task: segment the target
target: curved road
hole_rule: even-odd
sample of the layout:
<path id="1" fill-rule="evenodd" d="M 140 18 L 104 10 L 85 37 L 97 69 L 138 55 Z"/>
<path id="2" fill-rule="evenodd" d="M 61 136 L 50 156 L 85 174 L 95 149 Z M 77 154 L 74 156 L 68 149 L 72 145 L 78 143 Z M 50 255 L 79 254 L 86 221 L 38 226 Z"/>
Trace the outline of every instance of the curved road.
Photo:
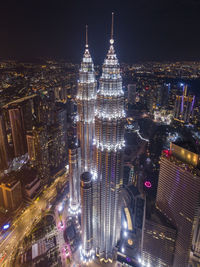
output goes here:
<path id="1" fill-rule="evenodd" d="M 20 243 L 23 239 L 32 229 L 35 224 L 41 219 L 42 215 L 42 210 L 45 210 L 47 206 L 51 201 L 51 200 L 55 198 L 57 193 L 56 189 L 56 185 L 60 182 L 65 183 L 67 179 L 66 173 L 56 179 L 52 185 L 45 190 L 43 192 L 39 199 L 35 200 L 19 217 L 13 220 L 12 225 L 8 234 L 5 239 L 1 240 L 0 245 L 0 266 L 7 267 L 12 266 L 13 258 Z M 1 261 L 2 258 L 2 263 Z"/>

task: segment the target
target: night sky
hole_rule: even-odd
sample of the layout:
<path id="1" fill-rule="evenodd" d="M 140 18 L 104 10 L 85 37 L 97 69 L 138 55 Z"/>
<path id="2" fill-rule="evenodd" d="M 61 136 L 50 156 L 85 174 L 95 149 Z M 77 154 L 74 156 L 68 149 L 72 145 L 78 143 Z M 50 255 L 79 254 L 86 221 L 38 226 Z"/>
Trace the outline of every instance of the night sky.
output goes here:
<path id="1" fill-rule="evenodd" d="M 102 63 L 109 45 L 111 16 L 111 12 L 115 11 L 115 20 L 114 35 L 116 51 L 121 62 L 134 63 L 134 62 L 150 60 L 200 60 L 200 0 L 114 0 L 95 0 L 91 1 L 83 0 L 47 0 L 18 0 L 14 1 L 4 0 L 0 0 L 0 57 L 6 58 L 31 59 L 37 57 L 50 57 L 63 59 L 74 62 L 79 62 L 83 52 L 85 39 L 85 24 L 88 24 L 89 30 L 89 41 L 90 51 L 96 64 Z"/>

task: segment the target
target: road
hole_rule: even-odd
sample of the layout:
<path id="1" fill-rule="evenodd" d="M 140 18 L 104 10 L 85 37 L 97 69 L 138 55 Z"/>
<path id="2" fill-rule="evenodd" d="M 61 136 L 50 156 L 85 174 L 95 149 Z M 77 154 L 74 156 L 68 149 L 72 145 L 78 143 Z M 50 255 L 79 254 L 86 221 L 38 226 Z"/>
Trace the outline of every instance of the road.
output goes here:
<path id="1" fill-rule="evenodd" d="M 66 228 L 67 217 L 71 214 L 68 213 L 68 204 L 66 198 L 66 196 L 62 196 L 64 197 L 60 200 L 60 202 L 56 207 L 54 211 L 55 216 L 56 220 L 57 231 L 58 231 L 57 239 L 59 246 L 60 254 L 62 262 L 62 267 L 66 267 L 70 265 L 68 263 L 67 265 L 65 251 L 66 243 L 64 239 L 64 232 Z M 61 221 L 62 220 L 63 225 L 61 228 Z M 62 207 L 59 213 L 59 209 L 62 205 Z"/>
<path id="2" fill-rule="evenodd" d="M 67 174 L 65 173 L 54 181 L 52 185 L 45 190 L 44 189 L 43 193 L 38 200 L 37 198 L 18 218 L 14 219 L 12 223 L 12 227 L 9 233 L 4 240 L 1 240 L 0 245 L 0 256 L 3 258 L 2 263 L 0 260 L 0 266 L 7 267 L 12 266 L 13 257 L 15 254 L 17 248 L 20 243 L 24 238 L 32 229 L 35 224 L 42 218 L 43 214 L 42 210 L 45 210 L 49 203 L 55 198 L 57 193 L 56 186 L 58 182 L 65 183 L 67 178 Z"/>

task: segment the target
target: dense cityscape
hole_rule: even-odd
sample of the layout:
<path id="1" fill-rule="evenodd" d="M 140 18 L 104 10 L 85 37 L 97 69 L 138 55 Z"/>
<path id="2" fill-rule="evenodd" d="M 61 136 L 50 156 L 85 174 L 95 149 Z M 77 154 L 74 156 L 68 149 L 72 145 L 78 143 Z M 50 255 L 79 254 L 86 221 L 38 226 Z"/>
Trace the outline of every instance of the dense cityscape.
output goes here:
<path id="1" fill-rule="evenodd" d="M 83 54 L 78 63 L 47 57 L 38 57 L 33 60 L 25 60 L 0 58 L 0 267 L 96 267 L 100 266 L 117 267 L 129 266 L 138 267 L 200 267 L 200 93 L 200 61 L 189 60 L 159 61 L 143 61 L 135 63 L 126 63 L 118 59 L 118 34 L 113 11 L 109 23 L 109 36 L 106 43 L 101 44 L 106 48 L 103 63 L 98 65 L 93 60 L 91 44 L 90 28 L 86 25 L 84 34 L 84 42 L 79 47 Z"/>

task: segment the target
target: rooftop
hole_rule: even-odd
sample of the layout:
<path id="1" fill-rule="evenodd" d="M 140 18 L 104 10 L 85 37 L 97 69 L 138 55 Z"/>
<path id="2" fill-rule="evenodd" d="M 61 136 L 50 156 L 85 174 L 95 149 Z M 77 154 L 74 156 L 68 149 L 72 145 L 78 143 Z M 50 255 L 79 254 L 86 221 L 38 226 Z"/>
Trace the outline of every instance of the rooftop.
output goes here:
<path id="1" fill-rule="evenodd" d="M 188 163 L 184 163 L 184 162 L 180 160 L 176 157 L 169 153 L 168 155 L 166 152 L 162 152 L 162 154 L 161 158 L 163 157 L 167 159 L 171 162 L 172 162 L 182 169 L 182 170 L 187 171 L 194 175 L 195 176 L 199 176 L 200 178 L 200 169 Z"/>

